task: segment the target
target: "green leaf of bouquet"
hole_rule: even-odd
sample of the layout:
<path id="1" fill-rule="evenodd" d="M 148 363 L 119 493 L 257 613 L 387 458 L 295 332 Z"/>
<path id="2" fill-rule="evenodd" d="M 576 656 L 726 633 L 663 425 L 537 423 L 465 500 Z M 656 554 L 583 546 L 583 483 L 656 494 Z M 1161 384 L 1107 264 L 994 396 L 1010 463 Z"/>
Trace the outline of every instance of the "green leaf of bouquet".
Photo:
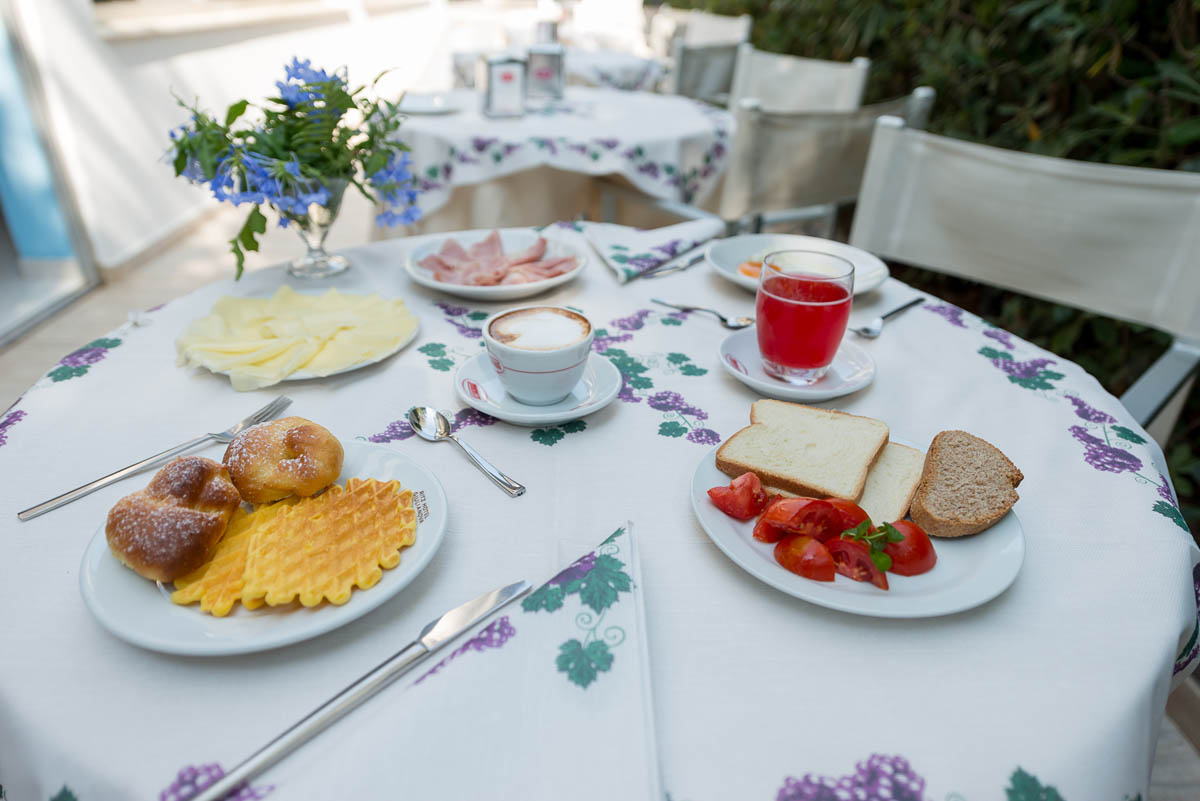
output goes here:
<path id="1" fill-rule="evenodd" d="M 174 171 L 176 177 L 180 176 L 186 167 L 188 160 L 188 156 L 186 151 L 182 146 L 177 146 L 177 151 L 173 163 Z"/>
<path id="2" fill-rule="evenodd" d="M 232 104 L 228 107 L 225 120 L 225 126 L 229 127 L 244 113 L 249 104 L 247 100 L 243 99 Z"/>

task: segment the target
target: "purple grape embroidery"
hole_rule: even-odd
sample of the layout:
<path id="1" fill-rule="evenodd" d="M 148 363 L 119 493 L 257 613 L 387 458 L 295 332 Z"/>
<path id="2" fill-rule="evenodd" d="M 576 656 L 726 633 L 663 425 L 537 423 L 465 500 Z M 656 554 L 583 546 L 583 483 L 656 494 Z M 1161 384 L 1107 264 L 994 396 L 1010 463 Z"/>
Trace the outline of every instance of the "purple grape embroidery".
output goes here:
<path id="1" fill-rule="evenodd" d="M 837 778 L 807 774 L 803 778 L 787 777 L 782 788 L 777 792 L 776 801 L 924 801 L 925 780 L 913 771 L 908 761 L 902 757 L 876 754 L 856 764 L 855 773 Z"/>
<path id="2" fill-rule="evenodd" d="M 984 331 L 984 336 L 992 339 L 998 342 L 1008 349 L 1011 350 L 1015 349 L 1015 344 L 1010 333 L 1002 329 L 996 328 L 992 328 Z"/>
<path id="3" fill-rule="evenodd" d="M 957 307 L 947 303 L 935 304 L 927 304 L 921 306 L 922 309 L 942 317 L 954 326 L 962 328 L 968 328 L 963 319 L 964 311 Z"/>
<path id="4" fill-rule="evenodd" d="M 120 345 L 123 340 L 116 338 L 100 338 L 62 358 L 58 366 L 46 375 L 55 383 L 84 375 L 89 371 L 90 367 L 103 360 L 107 355 L 108 351 Z"/>
<path id="5" fill-rule="evenodd" d="M 162 791 L 159 796 L 159 801 L 186 801 L 199 793 L 225 775 L 224 771 L 218 763 L 211 763 L 197 766 L 187 766 L 180 770 L 172 784 Z M 260 801 L 274 790 L 273 786 L 261 786 L 257 787 L 242 783 L 233 791 L 224 797 L 224 801 Z"/>
<path id="6" fill-rule="evenodd" d="M 1085 450 L 1084 457 L 1085 461 L 1094 468 L 1101 471 L 1118 473 L 1125 472 L 1135 472 L 1142 468 L 1142 461 L 1127 451 L 1110 446 L 1104 441 L 1092 435 L 1082 426 L 1074 425 L 1069 430 L 1073 437 L 1083 445 Z"/>
<path id="7" fill-rule="evenodd" d="M 687 403 L 679 393 L 671 391 L 661 391 L 647 398 L 647 403 L 650 407 L 660 411 L 676 412 L 700 420 L 705 420 L 709 417 L 706 412 Z"/>
<path id="8" fill-rule="evenodd" d="M 23 410 L 14 410 L 6 414 L 0 422 L 0 447 L 7 443 L 7 433 L 10 428 L 25 417 L 28 414 Z"/>
<path id="9" fill-rule="evenodd" d="M 498 419 L 472 408 L 464 408 L 456 412 L 451 422 L 451 432 L 456 433 L 463 428 L 474 426 L 482 427 L 495 424 Z M 381 444 L 390 442 L 407 440 L 416 434 L 406 419 L 391 421 L 386 427 L 384 431 L 367 437 L 368 441 Z"/>
<path id="10" fill-rule="evenodd" d="M 1117 422 L 1116 418 L 1091 406 L 1077 396 L 1068 394 L 1065 397 L 1071 402 L 1075 409 L 1075 414 L 1082 419 L 1092 423 L 1113 424 Z"/>
<path id="11" fill-rule="evenodd" d="M 488 625 L 475 636 L 469 639 L 413 682 L 413 687 L 440 671 L 452 661 L 470 651 L 481 652 L 485 650 L 500 648 L 516 634 L 516 629 L 512 625 L 508 616 L 502 616 Z"/>
<path id="12" fill-rule="evenodd" d="M 643 328 L 647 317 L 651 314 L 650 310 L 643 309 L 635 312 L 628 317 L 613 319 L 610 324 L 623 331 L 635 331 Z"/>

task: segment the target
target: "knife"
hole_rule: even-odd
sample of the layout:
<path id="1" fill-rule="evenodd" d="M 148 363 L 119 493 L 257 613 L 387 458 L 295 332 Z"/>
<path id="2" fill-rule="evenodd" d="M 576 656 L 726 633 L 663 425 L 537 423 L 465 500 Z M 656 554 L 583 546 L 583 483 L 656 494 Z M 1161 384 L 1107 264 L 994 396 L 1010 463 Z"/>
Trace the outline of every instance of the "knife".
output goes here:
<path id="1" fill-rule="evenodd" d="M 694 246 L 660 264 L 632 277 L 631 281 L 640 278 L 651 278 L 685 269 L 692 266 L 702 260 L 704 256 L 704 250 L 714 237 L 697 242 Z"/>
<path id="2" fill-rule="evenodd" d="M 529 582 L 521 581 L 492 591 L 445 613 L 425 626 L 416 640 L 405 647 L 324 703 L 260 749 L 200 793 L 192 797 L 189 801 L 217 801 L 246 781 L 260 774 L 336 721 L 383 689 L 431 654 L 473 626 L 530 590 Z"/>

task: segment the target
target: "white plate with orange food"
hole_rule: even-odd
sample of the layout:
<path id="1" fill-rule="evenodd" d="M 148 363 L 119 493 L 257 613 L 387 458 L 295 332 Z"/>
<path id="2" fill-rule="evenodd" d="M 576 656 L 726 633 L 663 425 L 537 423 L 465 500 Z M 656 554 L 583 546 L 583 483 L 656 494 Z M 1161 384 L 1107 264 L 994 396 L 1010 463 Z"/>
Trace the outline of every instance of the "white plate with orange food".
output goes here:
<path id="1" fill-rule="evenodd" d="M 885 263 L 873 254 L 841 242 L 803 235 L 762 233 L 741 235 L 714 241 L 705 252 L 705 259 L 718 275 L 753 292 L 758 288 L 758 270 L 763 259 L 770 253 L 785 250 L 814 250 L 832 254 L 850 261 L 855 267 L 853 293 L 858 295 L 876 288 L 890 276 Z"/>
<path id="2" fill-rule="evenodd" d="M 344 486 L 349 479 L 375 479 L 379 482 L 398 481 L 404 490 L 411 490 L 411 519 L 415 524 L 414 541 L 399 551 L 399 563 L 383 570 L 376 584 L 364 590 L 354 587 L 345 603 L 335 605 L 326 599 L 308 608 L 297 601 L 277 606 L 263 605 L 249 610 L 237 602 L 226 616 L 218 617 L 202 611 L 199 604 L 180 605 L 171 601 L 173 586 L 149 581 L 119 562 L 110 551 L 103 523 L 84 552 L 79 584 L 85 604 L 101 624 L 119 638 L 150 650 L 190 656 L 214 656 L 263 651 L 302 641 L 346 625 L 389 601 L 423 571 L 440 547 L 446 531 L 448 508 L 445 492 L 436 477 L 423 466 L 383 445 L 351 440 L 343 442 L 344 456 L 342 471 L 334 484 Z"/>
<path id="3" fill-rule="evenodd" d="M 929 571 L 912 577 L 887 573 L 889 589 L 884 591 L 869 583 L 837 574 L 832 581 L 818 581 L 795 574 L 776 562 L 774 544 L 758 541 L 753 536 L 755 520 L 741 521 L 720 511 L 707 494 L 710 488 L 730 485 L 731 478 L 716 467 L 717 446 L 700 461 L 691 480 L 691 501 L 697 520 L 717 547 L 750 575 L 787 594 L 824 607 L 850 613 L 881 618 L 921 618 L 953 614 L 984 604 L 1004 592 L 1015 580 L 1024 559 L 1025 546 L 1022 525 L 1012 510 L 986 532 L 957 538 L 932 538 L 937 562 Z"/>

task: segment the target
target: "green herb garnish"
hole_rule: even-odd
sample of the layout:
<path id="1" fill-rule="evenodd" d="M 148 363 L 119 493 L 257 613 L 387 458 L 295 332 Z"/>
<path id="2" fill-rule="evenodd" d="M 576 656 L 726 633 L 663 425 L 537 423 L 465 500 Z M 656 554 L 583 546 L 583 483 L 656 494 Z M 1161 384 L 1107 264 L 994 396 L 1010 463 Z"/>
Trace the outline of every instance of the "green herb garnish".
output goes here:
<path id="1" fill-rule="evenodd" d="M 905 539 L 904 535 L 890 524 L 884 523 L 875 529 L 869 520 L 864 520 L 854 528 L 843 531 L 839 538 L 861 542 L 868 547 L 870 557 L 876 566 L 881 572 L 885 572 L 892 567 L 892 558 L 884 552 L 886 544 L 900 542 Z"/>

